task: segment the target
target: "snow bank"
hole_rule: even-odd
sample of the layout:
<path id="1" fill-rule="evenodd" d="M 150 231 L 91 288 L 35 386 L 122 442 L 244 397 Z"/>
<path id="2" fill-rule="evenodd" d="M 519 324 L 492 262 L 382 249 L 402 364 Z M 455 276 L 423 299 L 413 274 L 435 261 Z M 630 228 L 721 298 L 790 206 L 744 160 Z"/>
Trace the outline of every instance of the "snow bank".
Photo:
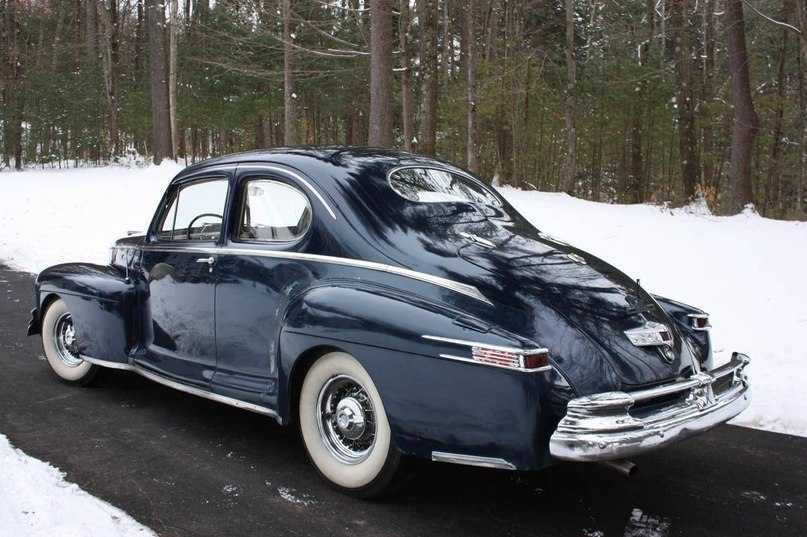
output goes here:
<path id="1" fill-rule="evenodd" d="M 75 485 L 64 480 L 64 474 L 54 467 L 28 456 L 11 445 L 5 436 L 0 435 L 0 474 L 2 481 L 0 488 L 0 536 L 17 537 L 21 536 L 34 537 L 38 536 L 47 537 L 58 536 L 106 537 L 125 536 L 150 537 L 155 535 L 152 531 L 141 525 L 122 511 L 90 495 Z"/>
<path id="2" fill-rule="evenodd" d="M 735 421 L 740 425 L 807 436 L 807 414 L 801 395 L 807 382 L 807 351 L 801 341 L 807 328 L 807 285 L 803 282 L 807 260 L 807 223 L 772 221 L 750 213 L 732 217 L 713 217 L 705 211 L 667 211 L 648 205 L 609 205 L 583 201 L 561 194 L 526 192 L 504 187 L 500 191 L 541 230 L 584 249 L 618 266 L 650 291 L 698 306 L 711 314 L 713 340 L 718 363 L 724 363 L 735 349 L 749 354 L 753 361 L 749 369 L 753 390 L 753 405 Z M 0 172 L 0 257 L 17 269 L 34 272 L 57 262 L 76 261 L 106 262 L 108 245 L 128 231 L 146 227 L 169 179 L 182 168 L 174 163 L 140 169 L 113 167 L 59 171 Z"/>
<path id="3" fill-rule="evenodd" d="M 117 239 L 126 235 L 127 231 L 144 230 L 149 223 L 168 182 L 184 167 L 169 161 L 161 165 L 143 168 L 109 167 L 0 173 L 0 258 L 11 267 L 35 273 L 53 264 L 74 261 L 82 261 L 106 264 L 108 257 L 108 247 Z"/>

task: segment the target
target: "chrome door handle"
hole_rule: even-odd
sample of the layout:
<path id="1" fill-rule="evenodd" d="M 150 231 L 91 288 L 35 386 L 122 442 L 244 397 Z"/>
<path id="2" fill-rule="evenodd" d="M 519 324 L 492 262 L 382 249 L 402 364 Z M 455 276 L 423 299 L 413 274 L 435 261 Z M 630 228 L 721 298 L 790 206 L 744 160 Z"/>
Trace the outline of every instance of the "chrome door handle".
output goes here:
<path id="1" fill-rule="evenodd" d="M 215 263 L 215 258 L 211 256 L 212 257 L 202 258 L 197 258 L 196 261 L 198 263 L 205 263 L 207 264 L 209 268 L 208 272 L 211 273 L 213 272 L 213 266 Z"/>

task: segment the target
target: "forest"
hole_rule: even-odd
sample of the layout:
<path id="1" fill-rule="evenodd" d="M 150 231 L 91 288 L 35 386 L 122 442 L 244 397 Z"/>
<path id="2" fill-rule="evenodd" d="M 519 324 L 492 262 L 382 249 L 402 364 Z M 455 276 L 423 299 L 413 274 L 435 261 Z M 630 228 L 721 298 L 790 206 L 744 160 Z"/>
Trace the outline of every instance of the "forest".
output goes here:
<path id="1" fill-rule="evenodd" d="M 265 147 L 308 145 L 374 145 L 433 155 L 471 170 L 487 181 L 543 191 L 563 191 L 584 199 L 614 203 L 667 203 L 678 206 L 697 200 L 717 214 L 736 214 L 752 203 L 764 217 L 807 220 L 807 0 L 19 0 L 0 0 L 0 131 L 3 169 L 54 168 L 171 158 L 189 163 L 220 154 Z"/>

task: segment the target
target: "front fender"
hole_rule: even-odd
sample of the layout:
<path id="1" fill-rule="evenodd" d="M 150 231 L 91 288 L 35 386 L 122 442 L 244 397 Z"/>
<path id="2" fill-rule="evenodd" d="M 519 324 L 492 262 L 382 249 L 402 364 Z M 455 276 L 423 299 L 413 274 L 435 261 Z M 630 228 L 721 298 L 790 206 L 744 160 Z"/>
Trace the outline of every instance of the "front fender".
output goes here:
<path id="1" fill-rule="evenodd" d="M 557 372 L 527 373 L 443 359 L 438 356 L 445 351 L 443 344 L 421 337 L 427 334 L 508 346 L 525 345 L 524 341 L 497 328 L 478 321 L 472 322 L 462 313 L 388 288 L 346 285 L 312 288 L 291 305 L 281 331 L 280 348 L 280 386 L 279 411 L 284 423 L 291 419 L 295 388 L 305 376 L 299 372 L 311 363 L 305 359 L 315 349 L 345 351 L 354 356 L 370 374 L 383 400 L 396 446 L 406 454 L 428 459 L 434 451 L 503 458 L 519 469 L 537 468 L 549 464 L 548 441 L 558 419 L 552 409 L 552 389 Z"/>
<path id="2" fill-rule="evenodd" d="M 137 292 L 134 284 L 117 267 L 72 263 L 51 267 L 39 273 L 36 283 L 38 318 L 42 319 L 47 306 L 56 296 L 65 302 L 72 316 L 80 353 L 84 355 L 112 362 L 126 363 L 136 340 Z"/>

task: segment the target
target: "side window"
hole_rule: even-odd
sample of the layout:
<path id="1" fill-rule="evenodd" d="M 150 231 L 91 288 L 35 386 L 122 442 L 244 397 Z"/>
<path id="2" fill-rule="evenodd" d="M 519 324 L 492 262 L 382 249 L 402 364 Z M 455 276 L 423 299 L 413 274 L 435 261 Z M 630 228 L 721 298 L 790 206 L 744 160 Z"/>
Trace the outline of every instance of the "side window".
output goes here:
<path id="1" fill-rule="evenodd" d="M 209 241 L 218 240 L 221 230 L 228 185 L 227 179 L 217 179 L 192 184 L 182 187 L 174 197 L 157 234 L 160 239 L 175 240 L 198 240 Z"/>
<path id="2" fill-rule="evenodd" d="M 248 181 L 245 186 L 238 236 L 239 240 L 274 242 L 292 241 L 304 235 L 311 223 L 312 211 L 308 198 L 296 188 L 277 181 L 261 179 Z"/>

